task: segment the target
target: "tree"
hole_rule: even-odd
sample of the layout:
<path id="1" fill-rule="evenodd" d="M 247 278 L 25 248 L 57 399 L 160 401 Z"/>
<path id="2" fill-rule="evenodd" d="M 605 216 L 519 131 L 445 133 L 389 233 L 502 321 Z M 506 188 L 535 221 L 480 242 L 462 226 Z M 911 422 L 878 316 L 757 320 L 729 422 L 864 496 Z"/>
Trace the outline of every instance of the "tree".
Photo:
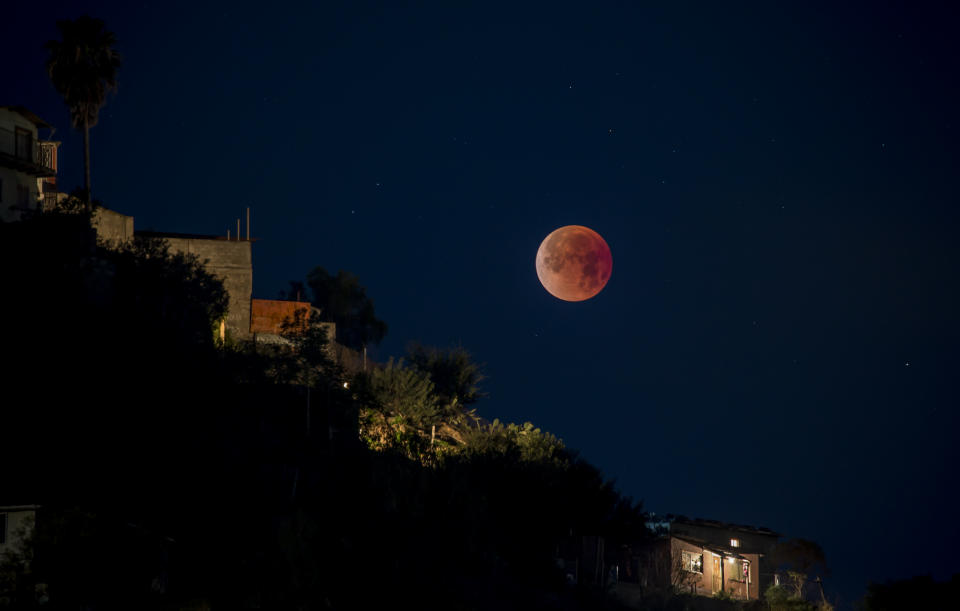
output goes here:
<path id="1" fill-rule="evenodd" d="M 424 346 L 418 343 L 413 343 L 407 348 L 409 362 L 419 371 L 429 376 L 434 386 L 441 404 L 454 409 L 458 406 L 473 404 L 484 396 L 479 387 L 480 382 L 485 379 L 480 366 L 474 363 L 469 352 L 460 346 L 446 350 Z"/>
<path id="2" fill-rule="evenodd" d="M 373 301 L 366 295 L 366 289 L 360 285 L 356 276 L 343 270 L 338 271 L 337 276 L 332 276 L 323 268 L 318 266 L 308 273 L 306 283 L 312 294 L 312 304 L 320 310 L 322 320 L 336 323 L 338 340 L 346 346 L 359 350 L 370 344 L 379 344 L 387 332 L 387 324 L 375 317 Z"/>
<path id="3" fill-rule="evenodd" d="M 858 607 L 864 611 L 895 611 L 919 609 L 942 609 L 957 608 L 960 597 L 960 573 L 953 575 L 949 580 L 942 582 L 935 581 L 931 576 L 917 576 L 895 581 L 888 581 L 882 584 L 872 583 L 868 586 L 867 593 Z"/>
<path id="4" fill-rule="evenodd" d="M 328 390 L 340 389 L 344 376 L 343 368 L 332 356 L 327 326 L 320 321 L 316 311 L 297 310 L 292 317 L 284 320 L 281 324 L 281 335 L 291 343 L 292 350 L 287 351 L 287 359 L 282 358 L 281 354 L 276 354 L 274 359 L 277 365 L 286 362 L 290 364 L 290 381 L 312 387 L 326 386 Z"/>
<path id="5" fill-rule="evenodd" d="M 91 195 L 89 129 L 97 124 L 99 111 L 105 105 L 107 94 L 117 88 L 116 75 L 121 63 L 121 57 L 113 47 L 116 42 L 115 35 L 106 29 L 103 21 L 87 16 L 82 16 L 74 20 L 58 20 L 57 24 L 62 40 L 49 40 L 45 46 L 49 54 L 46 65 L 48 74 L 57 92 L 61 94 L 70 111 L 72 126 L 76 129 L 82 129 L 84 145 L 84 188 L 89 211 Z"/>
<path id="6" fill-rule="evenodd" d="M 116 320 L 128 322 L 142 336 L 169 339 L 176 337 L 189 344 L 212 346 L 215 326 L 228 312 L 229 298 L 221 279 L 211 274 L 195 254 L 172 252 L 164 239 L 136 237 L 112 250 L 104 250 L 104 255 L 112 266 L 113 285 L 112 292 Z"/>
<path id="7" fill-rule="evenodd" d="M 821 575 L 830 575 L 821 546 L 815 542 L 799 538 L 779 542 L 770 553 L 770 563 L 784 578 L 783 585 L 771 586 L 765 594 L 766 598 L 772 609 L 826 609 L 830 607 L 823 591 Z M 817 584 L 820 602 L 815 605 L 807 601 L 808 591 L 807 584 L 810 580 Z M 811 574 L 817 575 L 814 579 L 809 578 Z"/>
<path id="8" fill-rule="evenodd" d="M 416 427 L 428 427 L 437 423 L 440 412 L 433 386 L 428 377 L 412 368 L 404 366 L 403 361 L 395 362 L 391 359 L 385 367 L 374 369 L 369 376 L 369 388 L 376 405 L 386 413 L 395 416 L 401 416 L 407 422 Z"/>

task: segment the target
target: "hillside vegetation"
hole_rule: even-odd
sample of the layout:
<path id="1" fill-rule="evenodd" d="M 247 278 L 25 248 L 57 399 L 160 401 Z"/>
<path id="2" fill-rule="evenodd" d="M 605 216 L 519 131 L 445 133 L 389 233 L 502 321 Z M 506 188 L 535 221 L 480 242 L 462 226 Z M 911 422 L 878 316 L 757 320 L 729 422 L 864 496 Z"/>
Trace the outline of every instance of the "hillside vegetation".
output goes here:
<path id="1" fill-rule="evenodd" d="M 0 504 L 39 503 L 42 507 L 34 538 L 3 564 L 0 601 L 19 608 L 35 606 L 41 590 L 49 608 L 187 608 L 356 609 L 395 605 L 450 609 L 573 608 L 613 605 L 595 589 L 567 587 L 556 561 L 560 549 L 581 535 L 602 535 L 614 540 L 639 540 L 646 536 L 639 505 L 621 496 L 597 469 L 532 424 L 489 423 L 480 416 L 482 374 L 466 352 L 413 346 L 405 359 L 351 375 L 329 358 L 324 333 L 310 322 L 288 328 L 291 348 L 218 344 L 212 331 L 228 306 L 223 288 L 194 257 L 169 253 L 162 242 L 140 239 L 116 251 L 97 245 L 83 213 L 48 215 L 0 227 L 8 353 L 14 357 L 5 372 L 5 430 L 15 432 L 3 447 L 5 473 Z"/>

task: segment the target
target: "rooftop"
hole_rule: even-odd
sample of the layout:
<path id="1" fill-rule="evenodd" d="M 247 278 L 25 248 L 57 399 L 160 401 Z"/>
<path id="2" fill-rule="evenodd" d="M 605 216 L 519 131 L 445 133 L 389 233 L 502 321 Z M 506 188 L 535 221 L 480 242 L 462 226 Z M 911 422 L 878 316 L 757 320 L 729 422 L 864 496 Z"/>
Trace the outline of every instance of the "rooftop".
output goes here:
<path id="1" fill-rule="evenodd" d="M 0 106 L 0 109 L 5 109 L 17 113 L 31 121 L 35 126 L 45 128 L 52 128 L 52 126 L 35 114 L 24 107 L 19 105 L 15 106 Z"/>

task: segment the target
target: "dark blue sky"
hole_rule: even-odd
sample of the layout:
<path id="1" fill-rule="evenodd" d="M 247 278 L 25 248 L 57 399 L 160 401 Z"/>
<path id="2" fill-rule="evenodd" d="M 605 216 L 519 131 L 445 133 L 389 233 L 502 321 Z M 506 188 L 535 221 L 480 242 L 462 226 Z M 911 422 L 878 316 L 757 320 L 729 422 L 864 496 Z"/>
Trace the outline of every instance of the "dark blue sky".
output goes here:
<path id="1" fill-rule="evenodd" d="M 255 297 L 270 298 L 316 265 L 357 273 L 391 330 L 376 356 L 400 355 L 410 339 L 443 346 L 460 343 L 487 365 L 489 397 L 478 408 L 488 418 L 533 422 L 563 438 L 649 509 L 765 526 L 822 543 L 844 601 L 860 595 L 867 580 L 959 572 L 957 511 L 958 229 L 958 19 L 945 9 L 914 3 L 662 3 L 497 4 L 225 3 L 96 4 L 46 2 L 7 7 L 0 29 L 4 67 L 0 104 L 24 104 L 55 125 L 63 141 L 61 183 L 68 189 L 82 182 L 80 141 L 44 72 L 42 42 L 56 36 L 55 20 L 90 13 L 116 32 L 124 61 L 119 87 L 92 132 L 94 194 L 109 207 L 134 216 L 139 229 L 225 234 L 246 205 L 253 209 Z M 587 303 L 562 303 L 541 289 L 534 270 L 536 248 L 549 231 L 566 224 L 584 224 L 603 234 L 614 255 L 613 275 L 606 289 Z"/>

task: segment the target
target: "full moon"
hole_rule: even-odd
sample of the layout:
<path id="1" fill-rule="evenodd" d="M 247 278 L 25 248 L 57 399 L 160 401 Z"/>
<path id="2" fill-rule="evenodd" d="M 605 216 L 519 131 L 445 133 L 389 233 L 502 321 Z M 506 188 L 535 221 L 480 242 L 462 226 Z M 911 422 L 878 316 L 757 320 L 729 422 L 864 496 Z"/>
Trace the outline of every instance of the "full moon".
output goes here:
<path id="1" fill-rule="evenodd" d="M 555 230 L 544 239 L 539 248 L 536 257 L 536 270 L 540 282 L 549 293 L 563 301 L 583 301 L 596 295 L 604 288 L 610 277 L 612 269 L 612 257 L 608 245 L 598 233 L 584 226 L 570 225 Z"/>

